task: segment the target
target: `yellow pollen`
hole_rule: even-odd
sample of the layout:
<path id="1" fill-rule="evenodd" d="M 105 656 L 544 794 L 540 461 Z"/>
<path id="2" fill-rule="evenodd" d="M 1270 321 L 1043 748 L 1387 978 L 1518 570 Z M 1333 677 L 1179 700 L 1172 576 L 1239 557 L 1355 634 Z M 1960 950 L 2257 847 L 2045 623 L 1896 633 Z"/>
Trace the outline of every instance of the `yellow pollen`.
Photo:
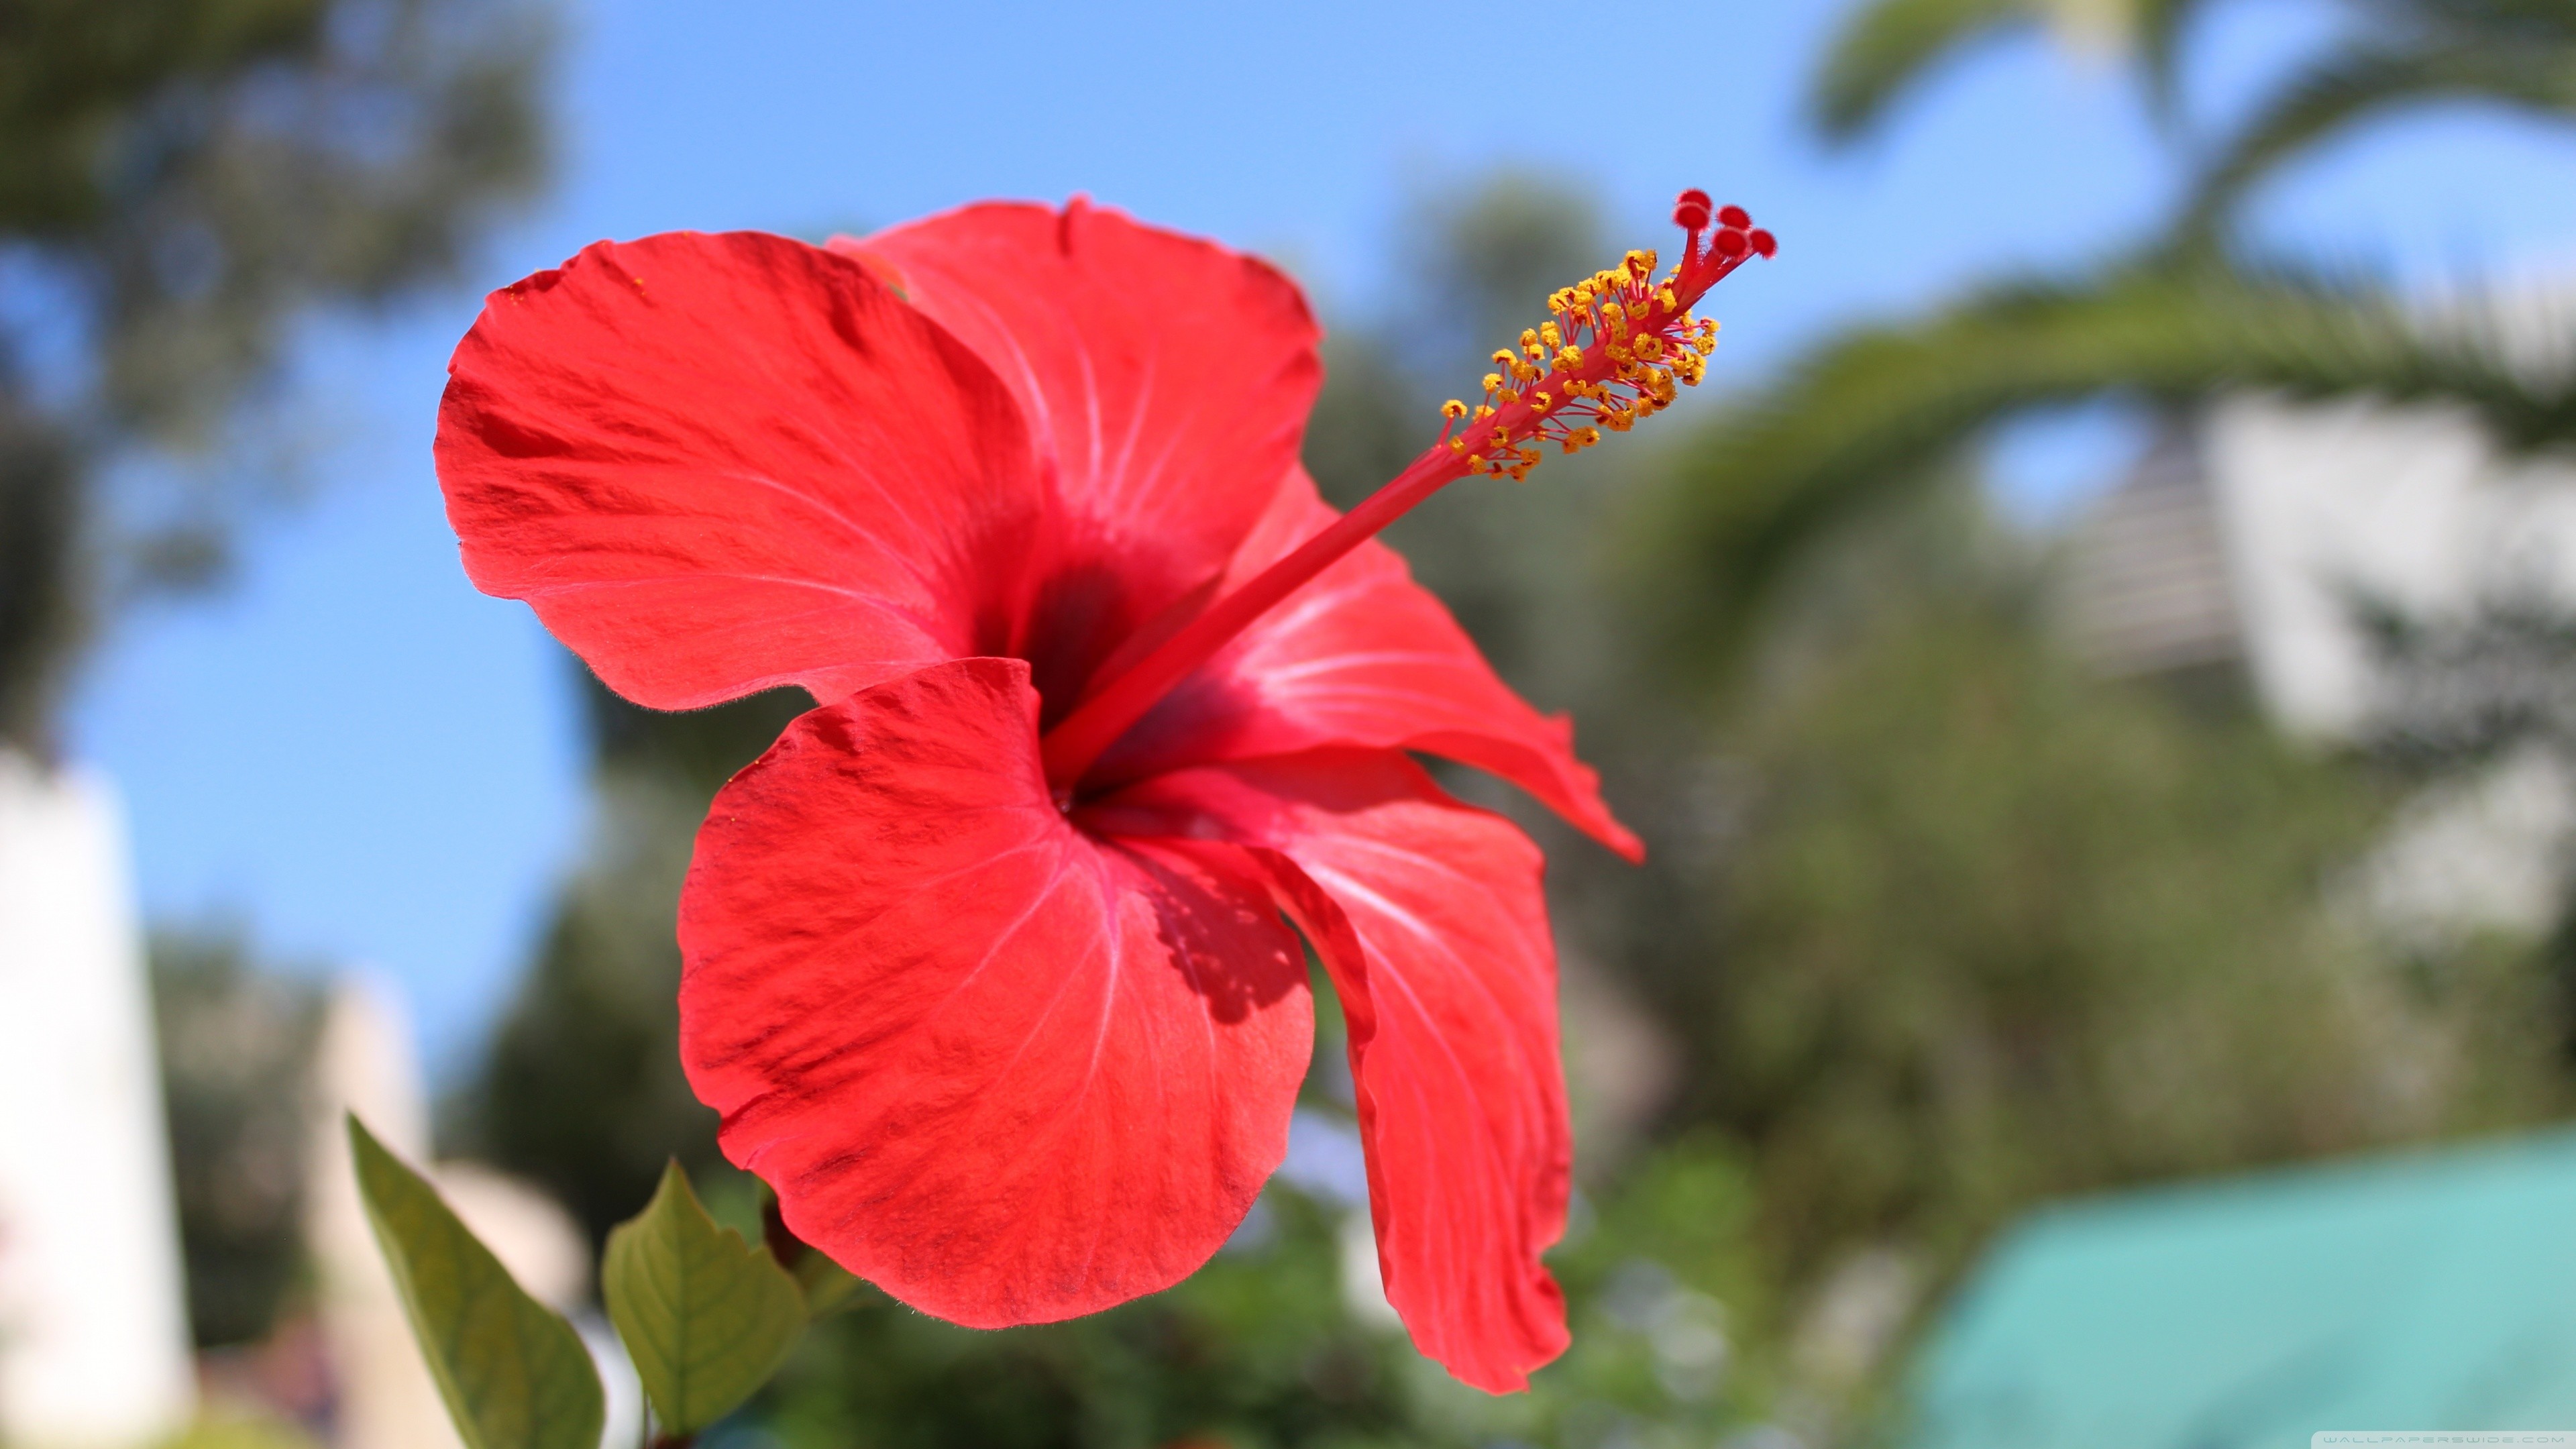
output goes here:
<path id="1" fill-rule="evenodd" d="M 1616 269 L 1600 271 L 1546 295 L 1547 321 L 1519 332 L 1516 346 L 1491 353 L 1496 370 L 1483 376 L 1485 403 L 1473 407 L 1454 399 L 1441 408 L 1452 452 L 1466 456 L 1469 472 L 1524 477 L 1542 457 L 1541 444 L 1553 440 L 1566 455 L 1597 445 L 1605 431 L 1620 432 L 1675 404 L 1679 388 L 1700 383 L 1716 338 L 1716 323 L 1683 311 L 1671 278 L 1658 279 L 1659 260 L 1654 250 L 1629 251 Z"/>

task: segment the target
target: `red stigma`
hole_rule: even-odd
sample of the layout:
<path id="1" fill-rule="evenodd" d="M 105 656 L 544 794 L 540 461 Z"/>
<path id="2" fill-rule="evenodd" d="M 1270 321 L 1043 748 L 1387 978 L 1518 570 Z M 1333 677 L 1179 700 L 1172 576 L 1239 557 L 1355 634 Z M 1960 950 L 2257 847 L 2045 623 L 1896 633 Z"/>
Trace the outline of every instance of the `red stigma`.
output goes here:
<path id="1" fill-rule="evenodd" d="M 1750 227 L 1751 221 L 1749 214 L 1742 207 L 1730 204 L 1717 211 L 1717 217 L 1721 225 L 1727 228 L 1740 231 Z"/>
<path id="2" fill-rule="evenodd" d="M 1767 259 L 1776 255 L 1777 249 L 1776 238 L 1768 230 L 1756 229 L 1750 233 L 1748 240 L 1752 250 Z"/>
<path id="3" fill-rule="evenodd" d="M 1711 215 L 1711 198 L 1703 191 L 1693 188 L 1679 193 L 1672 219 L 1687 232 L 1696 233 L 1707 228 Z"/>

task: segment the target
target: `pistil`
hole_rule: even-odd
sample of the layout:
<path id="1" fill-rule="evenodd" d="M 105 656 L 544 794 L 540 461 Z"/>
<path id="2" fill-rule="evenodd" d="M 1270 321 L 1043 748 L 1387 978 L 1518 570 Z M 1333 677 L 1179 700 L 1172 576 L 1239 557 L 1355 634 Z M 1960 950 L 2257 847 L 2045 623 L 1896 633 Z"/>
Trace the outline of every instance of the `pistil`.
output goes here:
<path id="1" fill-rule="evenodd" d="M 1475 473 L 1525 478 L 1551 441 L 1569 455 L 1672 404 L 1679 387 L 1698 383 L 1718 329 L 1689 310 L 1709 288 L 1753 255 L 1773 256 L 1776 242 L 1736 206 L 1713 211 L 1706 193 L 1691 189 L 1679 197 L 1673 219 L 1687 233 L 1681 262 L 1659 280 L 1653 252 L 1631 251 L 1620 266 L 1559 290 L 1548 299 L 1550 321 L 1521 333 L 1518 350 L 1497 350 L 1479 405 L 1449 401 L 1440 438 L 1392 481 L 1228 596 L 1218 600 L 1121 672 L 1102 680 L 1041 741 L 1047 779 L 1063 800 L 1101 754 L 1180 682 L 1261 616 L 1369 538 L 1449 483 Z"/>

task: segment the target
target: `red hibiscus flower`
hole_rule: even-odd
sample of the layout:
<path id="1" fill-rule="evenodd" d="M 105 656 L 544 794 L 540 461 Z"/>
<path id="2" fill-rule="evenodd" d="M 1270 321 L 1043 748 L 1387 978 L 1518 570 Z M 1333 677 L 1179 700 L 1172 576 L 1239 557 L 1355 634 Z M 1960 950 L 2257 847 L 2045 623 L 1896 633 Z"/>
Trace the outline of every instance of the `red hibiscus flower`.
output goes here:
<path id="1" fill-rule="evenodd" d="M 1566 1343 L 1561 1296 L 1540 1259 L 1563 1225 L 1570 1156 L 1539 852 L 1513 825 L 1447 797 L 1407 753 L 1435 753 L 1498 773 L 1632 859 L 1640 848 L 1605 808 L 1561 718 L 1542 717 L 1499 681 L 1446 612 L 1370 534 L 1434 488 L 1472 472 L 1526 473 L 1543 441 L 1570 451 L 1661 406 L 1697 375 L 1712 332 L 1687 306 L 1767 237 L 1688 192 L 1685 261 L 1663 280 L 1645 255 L 1566 290 L 1419 463 L 1346 518 L 1321 503 L 1297 456 L 1319 375 L 1316 327 L 1295 286 L 1262 262 L 1085 206 L 981 205 L 826 250 L 762 234 L 670 234 L 599 246 L 495 294 L 453 358 L 435 456 L 468 573 L 486 593 L 522 599 L 619 694 L 650 708 L 686 710 L 793 683 L 820 702 L 716 797 L 680 903 L 682 1059 L 731 1159 L 771 1183 L 794 1233 L 912 1306 L 975 1327 L 1061 1320 L 1167 1287 L 1213 1254 L 1279 1162 L 1313 1034 L 1301 932 L 1341 997 L 1386 1293 L 1423 1350 L 1471 1385 L 1513 1390 Z"/>

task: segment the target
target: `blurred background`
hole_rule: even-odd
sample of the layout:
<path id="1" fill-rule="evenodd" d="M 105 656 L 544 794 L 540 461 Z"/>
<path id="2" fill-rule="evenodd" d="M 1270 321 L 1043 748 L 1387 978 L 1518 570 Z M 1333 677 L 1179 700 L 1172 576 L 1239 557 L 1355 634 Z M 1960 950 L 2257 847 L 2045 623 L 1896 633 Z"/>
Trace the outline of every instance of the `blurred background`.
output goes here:
<path id="1" fill-rule="evenodd" d="M 1336 1025 L 1328 1018 L 1287 1167 L 1226 1251 L 1184 1286 L 1088 1321 L 979 1335 L 860 1294 L 714 1440 L 756 1446 L 1715 1446 L 2297 1446 L 2315 1429 L 2576 1428 L 2576 9 L 2576 0 L 1897 0 L 1595 12 L 1542 6 L 704 6 L 599 0 L 0 0 L 0 1443 L 446 1445 L 327 1142 L 347 1103 L 417 1158 L 538 1293 L 587 1318 L 589 1255 L 676 1153 L 720 1212 L 753 1223 L 757 1188 L 725 1167 L 674 1062 L 672 904 L 704 803 L 799 707 L 792 697 L 653 716 L 607 696 L 525 611 L 465 584 L 428 460 L 443 361 L 486 292 L 605 236 L 753 226 L 821 240 L 991 195 L 1094 199 L 1277 258 L 1305 282 L 1332 332 L 1307 461 L 1347 506 L 1433 436 L 1438 406 L 1564 282 L 1669 235 L 1670 196 L 1692 184 L 1748 207 L 1784 244 L 1711 297 L 1726 329 L 1706 386 L 1666 423 L 1513 484 L 1459 484 L 1389 535 L 1525 695 L 1565 711 L 1651 857 L 1632 870 L 1470 774 L 1452 787 L 1524 820 L 1549 849 L 1579 1147 L 1577 1212 L 1554 1263 L 1571 1296 L 1575 1347 L 1523 1397 L 1484 1399 L 1413 1354 L 1378 1296 Z"/>

